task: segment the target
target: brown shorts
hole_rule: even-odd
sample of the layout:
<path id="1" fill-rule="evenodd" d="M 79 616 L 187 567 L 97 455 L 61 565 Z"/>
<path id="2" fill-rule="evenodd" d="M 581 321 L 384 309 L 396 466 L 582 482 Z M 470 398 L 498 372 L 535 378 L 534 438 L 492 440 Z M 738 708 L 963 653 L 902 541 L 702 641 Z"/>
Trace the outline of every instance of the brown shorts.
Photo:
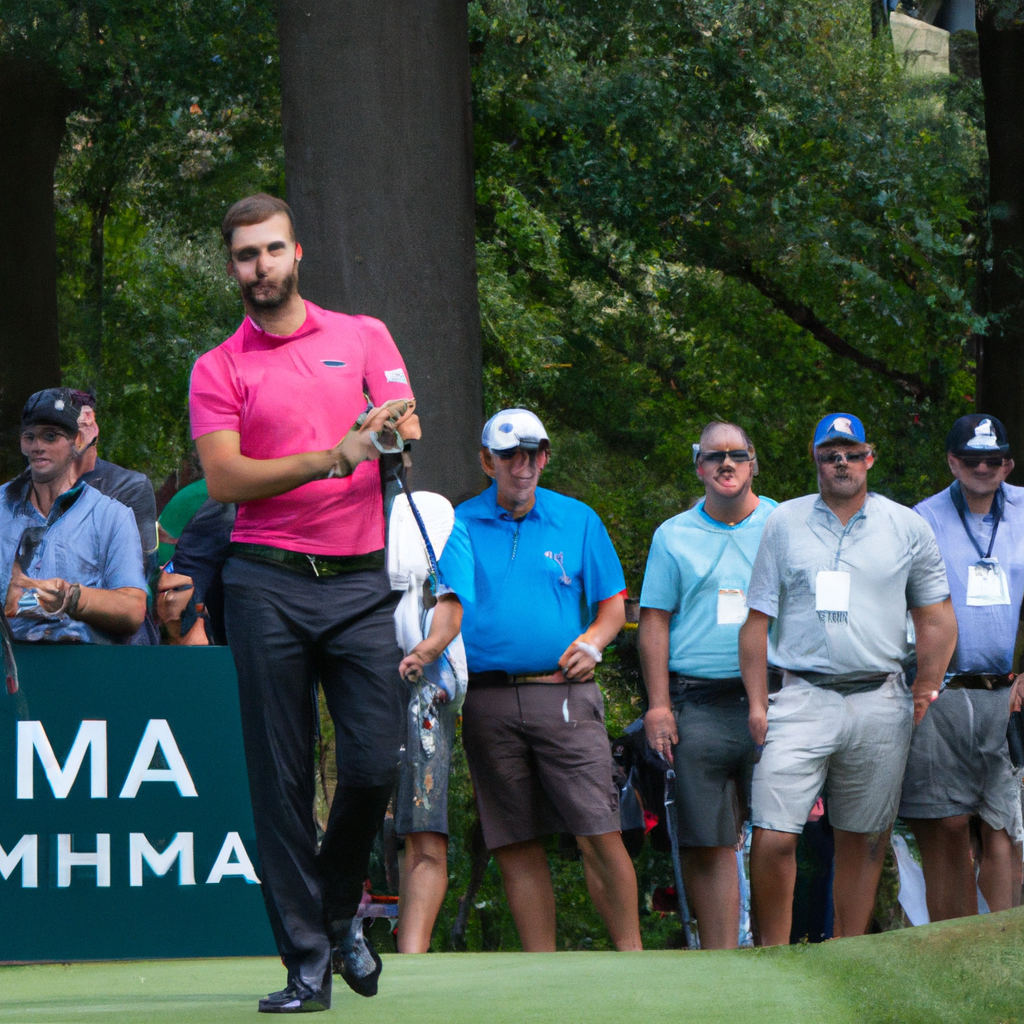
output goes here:
<path id="1" fill-rule="evenodd" d="M 619 796 L 613 781 L 610 745 L 604 722 L 602 695 L 595 682 L 566 684 L 531 684 L 470 689 L 463 709 L 463 739 L 487 847 L 492 849 L 561 832 L 583 837 L 620 831 Z"/>

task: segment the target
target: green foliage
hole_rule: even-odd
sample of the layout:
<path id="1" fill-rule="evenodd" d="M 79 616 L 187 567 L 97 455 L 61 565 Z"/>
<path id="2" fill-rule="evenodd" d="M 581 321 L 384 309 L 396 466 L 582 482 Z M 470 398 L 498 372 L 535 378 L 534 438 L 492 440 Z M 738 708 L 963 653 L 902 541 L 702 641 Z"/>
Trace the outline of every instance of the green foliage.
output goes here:
<path id="1" fill-rule="evenodd" d="M 635 587 L 648 539 L 656 523 L 697 496 L 688 447 L 709 418 L 736 419 L 750 432 L 761 454 L 762 490 L 781 500 L 814 487 L 805 443 L 817 418 L 831 408 L 860 414 L 881 450 L 873 486 L 908 502 L 944 485 L 940 443 L 951 419 L 967 410 L 973 394 L 968 337 L 983 325 L 971 304 L 978 245 L 972 227 L 982 203 L 982 136 L 967 114 L 967 89 L 904 82 L 886 47 L 872 46 L 867 5 L 844 0 L 792 6 L 778 1 L 742 6 L 715 0 L 650 4 L 601 2 L 528 4 L 514 0 L 484 0 L 471 6 L 481 265 L 488 409 L 515 401 L 538 406 L 557 434 L 549 482 L 590 501 L 610 522 Z"/>

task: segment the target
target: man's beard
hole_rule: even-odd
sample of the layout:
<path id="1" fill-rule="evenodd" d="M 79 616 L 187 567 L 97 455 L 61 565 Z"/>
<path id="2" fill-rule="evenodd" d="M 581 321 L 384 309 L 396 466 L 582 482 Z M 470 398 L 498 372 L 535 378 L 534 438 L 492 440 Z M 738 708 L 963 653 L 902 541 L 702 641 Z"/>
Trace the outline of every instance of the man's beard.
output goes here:
<path id="1" fill-rule="evenodd" d="M 244 301 L 256 309 L 267 310 L 276 309 L 287 303 L 296 290 L 298 274 L 296 265 L 290 275 L 281 282 L 276 292 L 262 296 L 258 296 L 254 293 L 256 288 L 266 284 L 266 281 L 257 281 L 242 288 Z"/>

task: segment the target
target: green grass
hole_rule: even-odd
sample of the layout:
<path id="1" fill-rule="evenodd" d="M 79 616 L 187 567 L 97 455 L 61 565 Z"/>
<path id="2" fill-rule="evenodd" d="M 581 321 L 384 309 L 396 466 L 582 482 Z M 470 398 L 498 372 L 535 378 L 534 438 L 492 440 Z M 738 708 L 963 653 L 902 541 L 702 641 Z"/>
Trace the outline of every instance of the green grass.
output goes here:
<path id="1" fill-rule="evenodd" d="M 642 954 L 572 953 L 533 955 L 489 953 L 386 957 L 381 995 L 362 1000 L 337 981 L 332 1015 L 353 1022 L 405 1021 L 420 1024 L 591 1024 L 671 1021 L 675 1024 L 855 1024 L 1024 1024 L 1024 909 L 986 917 L 818 945 L 728 953 L 651 952 Z M 0 967 L 0 1024 L 155 1024 L 254 1021 L 256 998 L 283 983 L 283 968 L 273 959 L 236 959 Z"/>

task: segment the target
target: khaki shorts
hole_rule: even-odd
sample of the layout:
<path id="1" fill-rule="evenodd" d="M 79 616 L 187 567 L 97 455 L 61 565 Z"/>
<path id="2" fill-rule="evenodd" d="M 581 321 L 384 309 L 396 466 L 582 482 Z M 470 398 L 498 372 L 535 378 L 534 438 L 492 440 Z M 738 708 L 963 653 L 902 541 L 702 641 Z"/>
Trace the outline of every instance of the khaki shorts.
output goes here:
<path id="1" fill-rule="evenodd" d="M 561 832 L 579 836 L 620 832 L 619 795 L 613 781 L 610 745 L 604 723 L 603 699 L 596 683 L 512 685 L 470 689 L 463 709 L 463 741 L 474 786 L 486 846 L 493 849 Z"/>
<path id="2" fill-rule="evenodd" d="M 828 794 L 830 822 L 838 829 L 855 833 L 872 834 L 888 830 L 895 819 L 913 728 L 913 700 L 900 672 L 892 675 L 877 689 L 846 695 L 812 685 L 788 672 L 783 690 L 769 698 L 768 731 L 764 752 L 754 771 L 752 789 L 752 826 L 799 835 L 819 794 Z"/>
<path id="3" fill-rule="evenodd" d="M 1020 785 L 1014 777 L 1006 740 L 1010 691 L 1010 687 L 1000 690 L 945 689 L 931 705 L 920 725 L 914 731 L 898 814 L 904 819 L 932 819 L 977 814 L 995 830 L 1004 829 L 1013 837 L 1019 827 L 1016 822 L 1020 815 Z"/>

